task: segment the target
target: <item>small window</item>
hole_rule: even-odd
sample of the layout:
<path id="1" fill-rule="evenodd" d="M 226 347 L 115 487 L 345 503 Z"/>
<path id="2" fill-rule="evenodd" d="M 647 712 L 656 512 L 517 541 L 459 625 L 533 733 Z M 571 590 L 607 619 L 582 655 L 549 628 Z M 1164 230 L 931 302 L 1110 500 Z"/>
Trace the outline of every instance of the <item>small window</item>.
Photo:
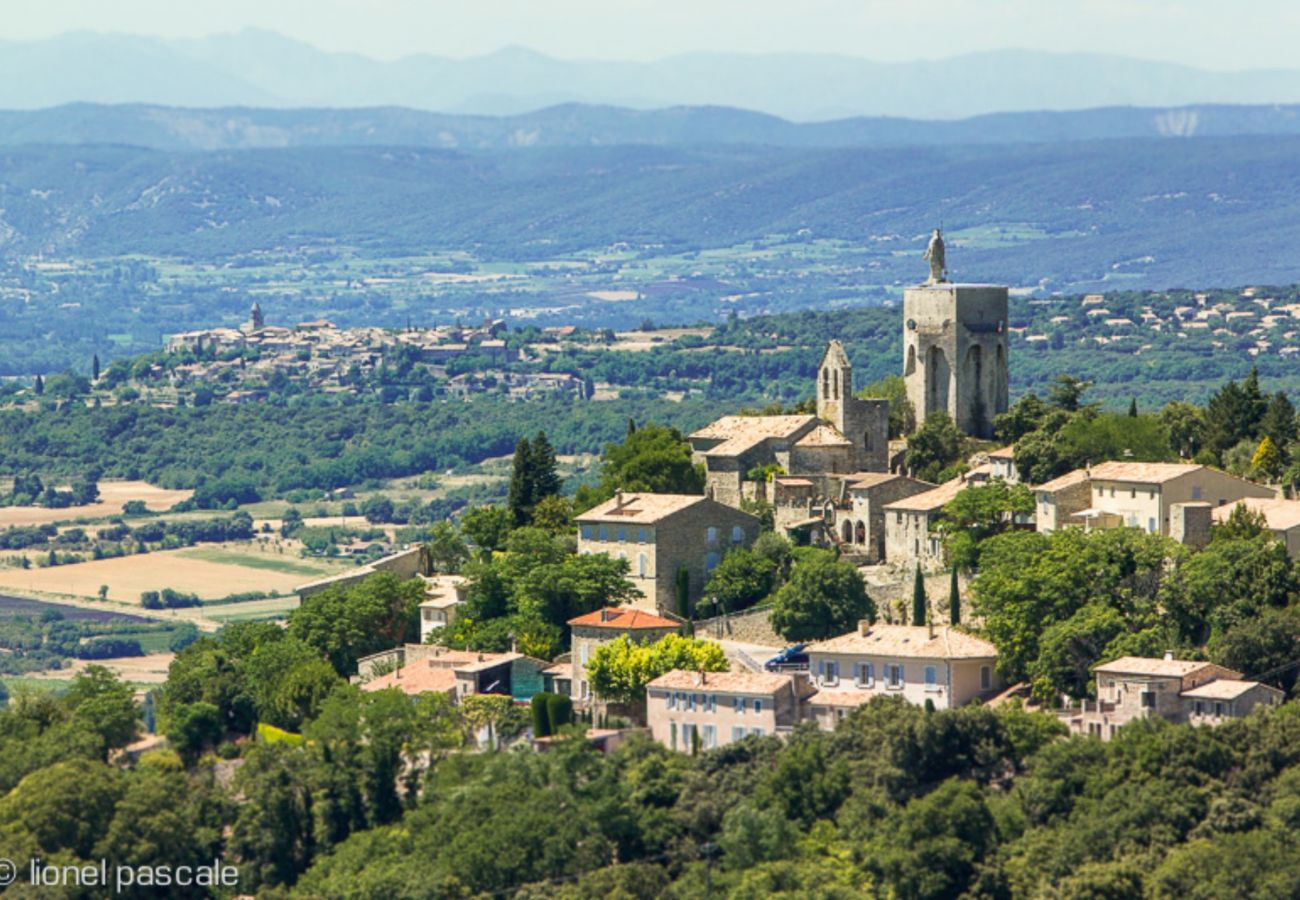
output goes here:
<path id="1" fill-rule="evenodd" d="M 760 699 L 755 699 L 753 705 L 755 714 L 761 714 L 763 710 L 763 701 Z"/>
<path id="2" fill-rule="evenodd" d="M 706 555 L 705 565 L 706 571 L 711 572 L 718 564 L 718 554 L 714 552 L 711 552 Z"/>
<path id="3" fill-rule="evenodd" d="M 638 543 L 646 543 L 647 539 L 647 530 L 644 528 L 640 528 L 638 531 Z"/>
<path id="4" fill-rule="evenodd" d="M 669 691 L 666 696 L 666 704 L 668 709 L 677 709 L 677 700 L 675 692 Z"/>
<path id="5" fill-rule="evenodd" d="M 593 531 L 591 526 L 587 525 L 583 525 L 581 529 L 581 534 L 584 540 L 591 540 Z"/>
<path id="6" fill-rule="evenodd" d="M 745 736 L 746 729 L 742 726 L 732 726 L 731 739 L 734 742 L 742 740 Z"/>
<path id="7" fill-rule="evenodd" d="M 731 533 L 731 540 L 733 544 L 739 544 L 743 542 L 745 537 L 743 528 L 740 526 L 733 526 Z"/>
<path id="8" fill-rule="evenodd" d="M 608 531 L 606 526 L 602 525 L 603 526 L 599 526 L 598 532 L 599 540 L 604 541 L 608 540 Z"/>
<path id="9" fill-rule="evenodd" d="M 1215 704 L 1215 716 L 1217 717 L 1223 715 L 1223 703 L 1216 701 Z"/>
<path id="10" fill-rule="evenodd" d="M 750 734 L 758 737 L 762 737 L 765 733 L 763 728 L 759 727 L 755 727 L 750 729 Z"/>
<path id="11" fill-rule="evenodd" d="M 733 711 L 738 714 L 743 715 L 745 712 L 747 704 L 745 698 L 737 696 L 738 697 L 733 697 Z"/>
<path id="12" fill-rule="evenodd" d="M 980 669 L 980 686 L 981 690 L 989 690 L 991 687 L 991 668 L 988 666 L 982 666 Z"/>
<path id="13" fill-rule="evenodd" d="M 707 724 L 702 727 L 702 746 L 710 749 L 716 746 L 716 728 L 712 725 Z"/>
<path id="14" fill-rule="evenodd" d="M 925 685 L 927 690 L 938 690 L 937 677 L 937 670 L 935 666 L 925 666 L 924 671 L 924 675 Z"/>
<path id="15" fill-rule="evenodd" d="M 645 579 L 648 575 L 648 556 L 644 553 L 638 554 L 638 576 Z"/>
<path id="16" fill-rule="evenodd" d="M 1148 690 L 1140 691 L 1140 705 L 1142 708 L 1153 709 L 1155 705 L 1156 696 L 1154 691 Z"/>
<path id="17" fill-rule="evenodd" d="M 1202 488 L 1199 486 L 1193 486 L 1191 494 L 1193 500 L 1200 500 L 1202 497 Z"/>
<path id="18" fill-rule="evenodd" d="M 706 529 L 706 539 L 708 543 L 716 543 L 717 539 L 717 528 L 711 526 Z"/>
<path id="19" fill-rule="evenodd" d="M 1157 530 L 1156 520 L 1154 517 L 1150 517 L 1148 521 L 1148 532 L 1154 534 Z"/>
<path id="20" fill-rule="evenodd" d="M 584 666 L 588 663 L 590 650 L 588 642 L 583 641 L 580 646 L 580 658 L 581 662 Z"/>
<path id="21" fill-rule="evenodd" d="M 1199 716 L 1203 714 L 1204 710 L 1202 701 L 1195 701 L 1195 714 Z"/>
<path id="22" fill-rule="evenodd" d="M 620 527 L 617 532 L 617 538 L 619 542 L 626 542 L 626 528 Z"/>
<path id="23" fill-rule="evenodd" d="M 889 687 L 897 689 L 902 687 L 904 676 L 904 670 L 902 664 L 894 664 L 887 667 L 888 685 Z"/>
<path id="24" fill-rule="evenodd" d="M 874 686 L 874 663 L 867 662 L 858 665 L 855 680 L 859 686 L 869 688 Z"/>

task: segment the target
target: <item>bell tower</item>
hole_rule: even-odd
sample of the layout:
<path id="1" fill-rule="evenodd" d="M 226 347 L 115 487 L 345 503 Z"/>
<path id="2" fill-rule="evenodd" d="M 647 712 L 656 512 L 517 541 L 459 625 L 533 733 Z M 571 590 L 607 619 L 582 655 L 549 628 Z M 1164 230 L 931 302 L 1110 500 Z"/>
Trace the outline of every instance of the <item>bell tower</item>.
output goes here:
<path id="1" fill-rule="evenodd" d="M 854 445 L 854 468 L 859 471 L 888 471 L 888 400 L 862 399 L 853 396 L 852 366 L 842 345 L 838 340 L 830 340 L 818 369 L 816 389 L 816 416 L 832 426 Z"/>

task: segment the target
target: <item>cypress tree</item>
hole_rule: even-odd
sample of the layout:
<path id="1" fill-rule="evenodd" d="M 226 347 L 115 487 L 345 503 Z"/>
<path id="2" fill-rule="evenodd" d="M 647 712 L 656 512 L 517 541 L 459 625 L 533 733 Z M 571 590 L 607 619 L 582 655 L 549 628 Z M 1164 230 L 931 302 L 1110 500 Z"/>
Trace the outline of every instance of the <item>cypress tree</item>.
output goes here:
<path id="1" fill-rule="evenodd" d="M 507 504 L 515 527 L 527 525 L 533 503 L 534 487 L 534 469 L 532 463 L 532 446 L 526 437 L 518 441 L 514 454 L 512 474 L 508 492 Z"/>
<path id="2" fill-rule="evenodd" d="M 531 714 L 533 729 L 534 738 L 549 736 L 552 732 L 548 706 L 548 701 L 552 695 L 540 691 L 531 698 Z"/>
<path id="3" fill-rule="evenodd" d="M 680 567 L 675 576 L 675 596 L 678 614 L 684 619 L 690 619 L 689 588 L 690 581 L 689 572 L 685 567 Z"/>
<path id="4" fill-rule="evenodd" d="M 573 706 L 571 698 L 558 694 L 548 694 L 545 703 L 548 726 L 551 734 L 557 734 L 562 727 L 573 723 Z"/>
<path id="5" fill-rule="evenodd" d="M 912 611 L 912 625 L 919 625 L 925 624 L 927 611 L 927 601 L 924 582 L 919 563 L 918 562 L 915 572 Z"/>
<path id="6" fill-rule="evenodd" d="M 39 374 L 35 375 L 34 388 L 34 393 L 38 396 L 43 395 L 44 391 L 44 378 Z"/>
<path id="7" fill-rule="evenodd" d="M 950 624 L 955 625 L 960 624 L 960 613 L 961 603 L 959 590 L 958 571 L 956 566 L 953 566 L 951 573 L 950 592 L 949 598 L 950 614 Z"/>
<path id="8" fill-rule="evenodd" d="M 94 354 L 92 358 L 92 381 L 98 381 L 100 377 L 100 361 L 98 355 Z"/>
<path id="9" fill-rule="evenodd" d="M 532 493 L 529 499 L 529 508 L 546 497 L 560 494 L 562 482 L 558 474 L 556 454 L 544 431 L 539 431 L 531 444 L 530 459 L 532 483 Z"/>
<path id="10" fill-rule="evenodd" d="M 1131 400 L 1128 412 L 1128 416 L 1134 418 L 1138 417 L 1138 408 L 1135 396 Z"/>

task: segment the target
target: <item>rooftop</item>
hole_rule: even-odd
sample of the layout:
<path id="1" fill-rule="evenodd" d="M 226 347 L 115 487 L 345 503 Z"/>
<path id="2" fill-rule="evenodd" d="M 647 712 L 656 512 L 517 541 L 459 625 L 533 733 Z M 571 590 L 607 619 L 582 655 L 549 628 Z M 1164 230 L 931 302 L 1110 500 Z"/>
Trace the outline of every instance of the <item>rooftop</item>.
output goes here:
<path id="1" fill-rule="evenodd" d="M 1262 515 L 1268 528 L 1275 531 L 1286 531 L 1300 525 L 1300 501 L 1280 498 L 1245 498 L 1216 508 L 1212 512 L 1212 517 L 1215 522 L 1225 522 L 1237 505 L 1245 506 L 1249 511 Z"/>
<path id="2" fill-rule="evenodd" d="M 1248 692 L 1261 684 L 1260 682 L 1225 678 L 1216 680 L 1182 692 L 1181 696 L 1194 699 L 1225 700 L 1232 700 Z M 1270 687 L 1275 692 L 1278 689 Z"/>
<path id="3" fill-rule="evenodd" d="M 1126 656 L 1095 667 L 1093 671 L 1114 674 L 1161 676 L 1168 677 L 1185 677 L 1213 664 L 1207 661 L 1199 661 Z"/>
<path id="4" fill-rule="evenodd" d="M 861 472 L 843 477 L 848 484 L 850 490 L 864 490 L 905 477 L 894 473 L 872 472 Z"/>
<path id="5" fill-rule="evenodd" d="M 672 670 L 648 683 L 647 687 L 676 690 L 699 690 L 768 696 L 774 695 L 792 683 L 792 676 L 787 674 L 763 673 L 744 671 L 714 672 L 702 673 L 684 670 Z"/>
<path id="6" fill-rule="evenodd" d="M 1001 460 L 1012 461 L 1014 458 L 1014 445 L 1010 445 L 991 451 L 987 455 L 990 460 Z"/>
<path id="7" fill-rule="evenodd" d="M 909 658 L 942 659 L 977 659 L 996 658 L 996 648 L 989 642 L 949 626 L 902 625 L 874 624 L 865 631 L 858 630 L 826 640 L 809 644 L 805 651 L 809 653 L 852 653 Z"/>
<path id="8" fill-rule="evenodd" d="M 1035 487 L 1033 490 L 1049 492 L 1054 492 L 1088 482 L 1090 478 L 1088 471 L 1084 469 L 1077 469 Z"/>
<path id="9" fill-rule="evenodd" d="M 611 607 L 606 607 L 599 610 L 568 620 L 570 626 L 605 628 L 622 631 L 645 629 L 676 629 L 680 623 L 639 609 Z"/>
<path id="10" fill-rule="evenodd" d="M 1107 461 L 1092 467 L 1089 474 L 1092 480 L 1120 481 L 1130 483 L 1160 484 L 1206 468 L 1198 464 Z"/>
<path id="11" fill-rule="evenodd" d="M 855 708 L 865 704 L 876 696 L 880 696 L 877 692 L 852 688 L 839 688 L 827 690 L 818 690 L 805 700 L 809 705 L 818 706 L 850 707 Z"/>
<path id="12" fill-rule="evenodd" d="M 454 691 L 456 684 L 456 674 L 453 669 L 433 664 L 437 661 L 431 659 L 397 669 L 387 674 L 375 678 L 361 685 L 361 689 L 368 692 L 397 687 L 407 694 L 413 695 L 426 692 L 447 693 Z"/>
<path id="13" fill-rule="evenodd" d="M 703 495 L 691 495 L 644 493 L 622 493 L 576 517 L 577 522 L 606 522 L 652 524 L 705 500 Z"/>
<path id="14" fill-rule="evenodd" d="M 823 446 L 852 446 L 852 443 L 835 428 L 824 424 L 816 427 L 796 441 L 796 446 L 804 447 Z"/>
<path id="15" fill-rule="evenodd" d="M 791 415 L 787 416 L 726 416 L 689 435 L 691 439 L 716 440 L 720 443 L 706 451 L 706 455 L 723 457 L 740 455 L 763 441 L 771 439 L 791 439 L 801 432 L 810 428 L 818 421 L 813 415 Z"/>
<path id="16" fill-rule="evenodd" d="M 885 505 L 883 509 L 890 510 L 919 511 L 926 512 L 941 509 L 969 484 L 962 478 L 958 477 L 927 491 L 904 498 Z"/>

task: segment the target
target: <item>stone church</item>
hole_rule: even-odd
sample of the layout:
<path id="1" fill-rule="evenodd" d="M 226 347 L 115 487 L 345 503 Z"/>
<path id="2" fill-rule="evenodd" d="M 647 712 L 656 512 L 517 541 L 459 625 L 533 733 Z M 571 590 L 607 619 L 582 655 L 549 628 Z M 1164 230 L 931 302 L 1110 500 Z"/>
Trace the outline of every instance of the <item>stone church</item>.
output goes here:
<path id="1" fill-rule="evenodd" d="M 887 400 L 855 398 L 852 367 L 842 343 L 831 340 L 816 373 L 816 414 L 765 416 L 726 416 L 689 435 L 695 460 L 706 468 L 706 493 L 719 502 L 738 508 L 747 500 L 771 503 L 778 529 L 833 542 L 873 563 L 885 559 L 884 506 L 931 490 L 936 486 L 890 471 Z M 930 280 L 903 292 L 903 377 L 919 425 L 932 411 L 946 411 L 961 430 L 976 437 L 991 438 L 993 417 L 1008 409 L 1007 287 L 947 282 L 943 240 L 937 228 L 925 255 L 931 266 Z"/>

